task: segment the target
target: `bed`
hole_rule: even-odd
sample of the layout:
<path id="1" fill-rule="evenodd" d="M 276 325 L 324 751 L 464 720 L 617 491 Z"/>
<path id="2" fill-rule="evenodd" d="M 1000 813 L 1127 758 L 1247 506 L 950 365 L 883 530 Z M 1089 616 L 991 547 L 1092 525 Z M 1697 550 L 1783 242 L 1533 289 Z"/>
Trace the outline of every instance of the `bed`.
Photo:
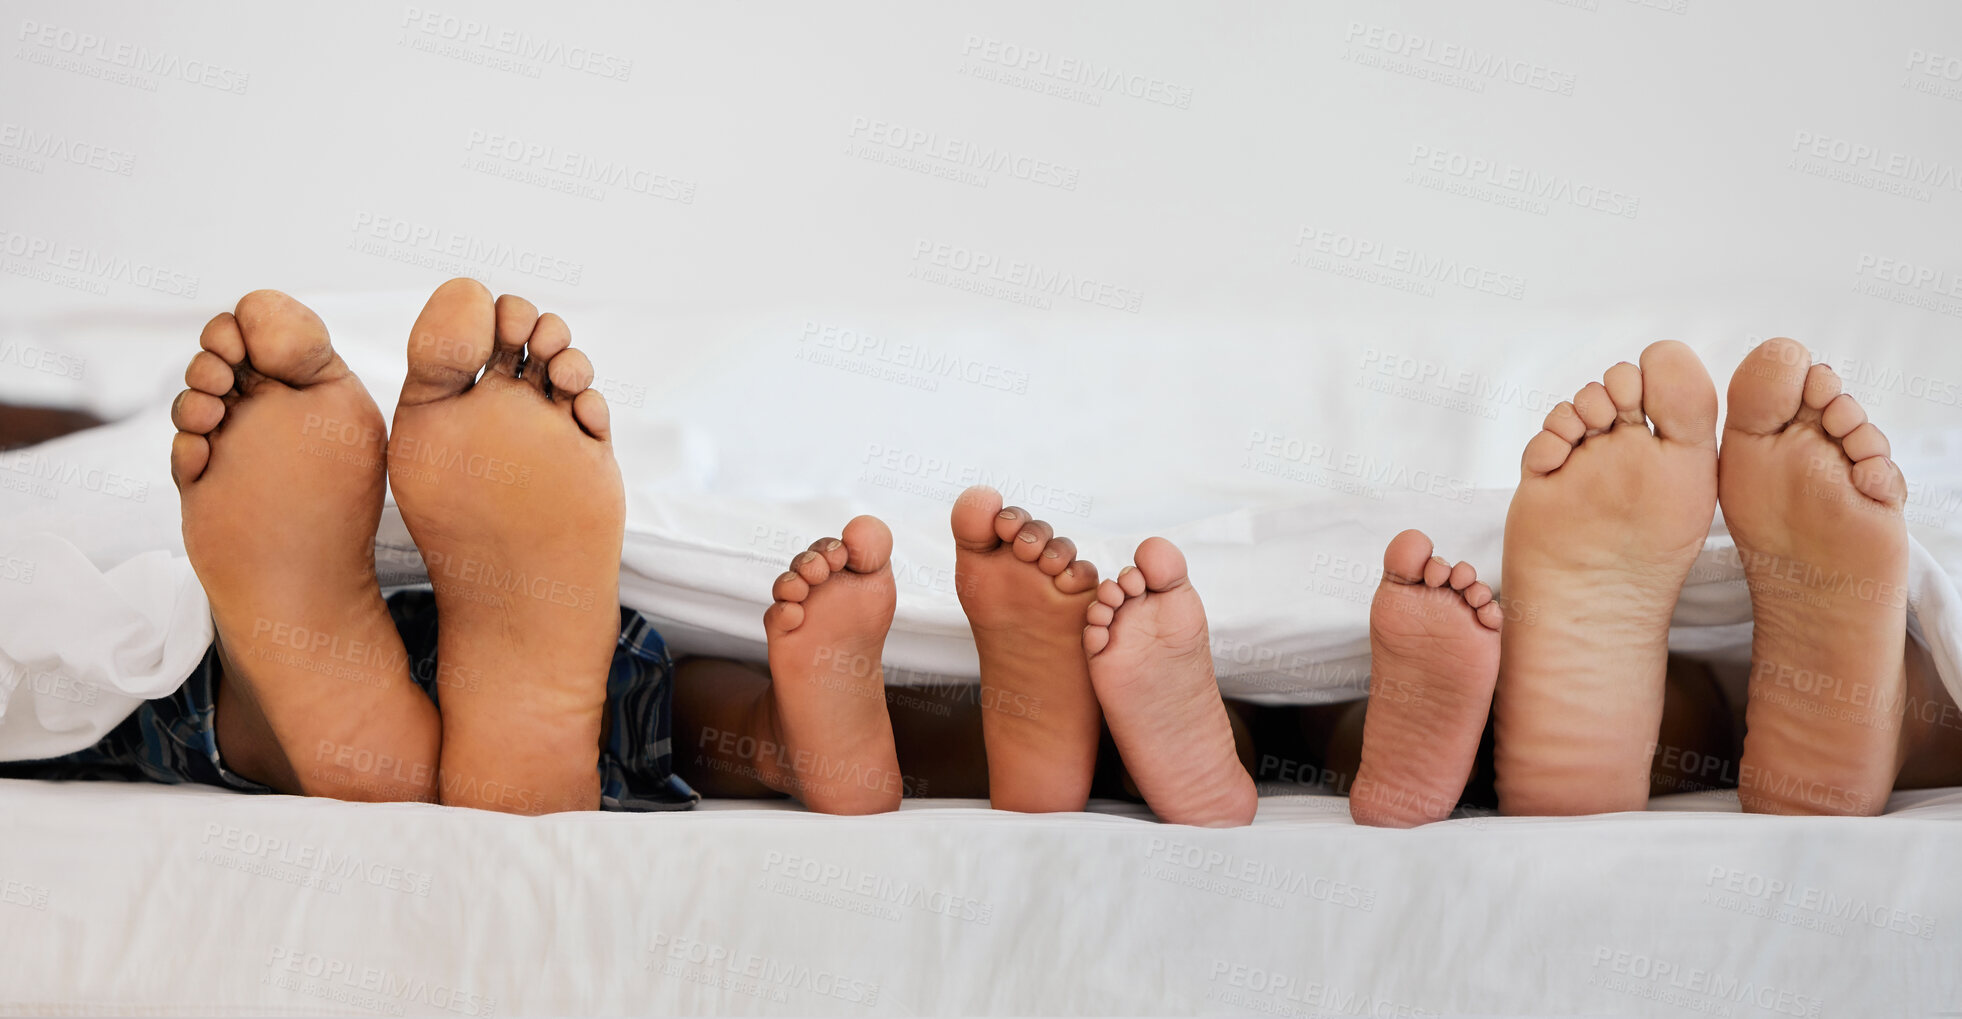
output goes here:
<path id="1" fill-rule="evenodd" d="M 892 524 L 900 602 L 885 665 L 906 685 L 973 683 L 975 656 L 955 597 L 946 512 L 966 483 L 993 483 L 1111 571 L 1150 533 L 1179 542 L 1207 605 L 1222 692 L 1272 706 L 1352 700 L 1368 692 L 1366 612 L 1383 543 L 1416 526 L 1503 589 L 1499 542 L 1520 448 L 1552 405 L 1655 338 L 1689 342 L 1719 380 L 1763 337 L 1793 334 L 1835 367 L 1886 432 L 1909 479 L 1911 638 L 1962 698 L 1962 366 L 1952 238 L 1962 233 L 1960 15 L 1934 3 L 1873 10 L 1671 0 L 1566 0 L 1472 13 L 1453 6 L 1038 7 L 571 11 L 484 0 L 467 11 L 358 3 L 332 18 L 255 10 L 250 17 L 70 4 L 21 14 L 0 93 L 28 98 L 0 131 L 9 201 L 0 222 L 0 397 L 114 423 L 0 455 L 0 760 L 72 751 L 182 680 L 211 640 L 205 597 L 182 554 L 165 410 L 203 321 L 254 287 L 281 287 L 311 305 L 388 414 L 402 377 L 405 330 L 435 283 L 467 274 L 565 315 L 609 399 L 629 498 L 621 593 L 683 652 L 760 658 L 767 586 L 792 553 L 865 511 Z M 1876 821 L 1743 817 L 1726 793 L 1659 798 L 1646 813 L 1559 820 L 1463 816 L 1412 833 L 1356 829 L 1342 799 L 1266 784 L 1256 825 L 1233 833 L 1173 828 L 1117 802 L 1053 818 L 993 814 L 968 801 L 914 800 L 895 816 L 836 820 L 777 805 L 711 801 L 687 815 L 513 818 L 416 805 L 364 806 L 167 787 L 0 781 L 0 1011 L 156 1014 L 893 1013 L 1607 1013 L 1813 1016 L 1962 1010 L 1955 860 L 1962 789 L 1897 794 Z M 1750 598 L 1719 516 L 1676 612 L 1671 647 L 1735 672 L 1748 654 Z M 385 584 L 416 584 L 424 567 L 391 507 L 376 542 Z M 115 63 L 138 47 L 169 75 Z"/>

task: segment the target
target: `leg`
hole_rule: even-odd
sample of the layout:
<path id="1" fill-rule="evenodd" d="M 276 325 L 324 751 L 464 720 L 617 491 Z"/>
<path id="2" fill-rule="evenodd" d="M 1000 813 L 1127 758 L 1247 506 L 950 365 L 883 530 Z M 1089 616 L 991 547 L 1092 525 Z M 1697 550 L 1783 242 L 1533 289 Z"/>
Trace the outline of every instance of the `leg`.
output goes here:
<path id="1" fill-rule="evenodd" d="M 1415 530 L 1401 532 L 1386 548 L 1383 579 L 1371 609 L 1371 682 L 1358 770 L 1350 796 L 1351 813 L 1358 824 L 1408 828 L 1442 819 L 1456 809 L 1470 775 L 1489 713 L 1499 665 L 1501 609 L 1469 563 L 1450 564 L 1434 556 L 1429 538 Z"/>
<path id="2" fill-rule="evenodd" d="M 1076 558 L 1073 542 L 1054 536 L 1050 526 L 1017 507 L 1003 508 L 1000 493 L 979 485 L 964 492 L 954 506 L 951 523 L 956 546 L 956 590 L 969 621 L 978 652 L 991 802 L 999 809 L 1035 812 L 1082 810 L 1087 801 L 1096 761 L 1101 718 L 1082 643 L 1084 613 L 1095 597 L 1096 569 Z"/>
<path id="3" fill-rule="evenodd" d="M 414 326 L 408 347 L 408 370 L 388 448 L 389 475 L 403 518 L 429 569 L 441 622 L 437 653 L 443 669 L 484 679 L 442 694 L 441 798 L 444 803 L 523 813 L 599 809 L 598 765 L 609 667 L 619 638 L 618 573 L 624 522 L 624 493 L 613 455 L 604 400 L 588 387 L 594 372 L 562 320 L 508 294 L 494 304 L 482 285 L 464 278 L 438 287 Z"/>
<path id="4" fill-rule="evenodd" d="M 410 678 L 406 653 L 378 590 L 372 547 L 383 503 L 384 431 L 380 413 L 360 382 L 336 354 L 317 315 L 282 293 L 257 290 L 208 324 L 172 409 L 171 473 L 180 491 L 185 547 L 211 604 L 221 668 L 215 720 L 221 751 L 236 773 L 284 792 L 352 799 L 423 800 L 434 796 L 439 735 L 436 709 Z M 389 774 L 376 773 L 371 762 L 392 761 Z"/>
<path id="5" fill-rule="evenodd" d="M 786 793 L 762 781 L 756 758 L 773 759 L 776 755 L 758 752 L 757 745 L 778 739 L 755 719 L 756 704 L 768 696 L 769 672 L 763 666 L 729 660 L 692 658 L 676 666 L 676 769 L 683 779 L 706 796 L 721 798 L 777 797 Z M 977 687 L 955 687 L 888 687 L 885 696 L 905 795 L 984 799 L 989 795 Z"/>
<path id="6" fill-rule="evenodd" d="M 1927 649 L 1914 641 L 1908 641 L 1906 658 L 1907 700 L 1903 730 L 1902 755 L 1904 762 L 1895 787 L 1903 789 L 1920 789 L 1962 785 L 1962 712 L 1939 677 Z"/>
<path id="7" fill-rule="evenodd" d="M 1203 604 L 1187 578 L 1185 559 L 1174 545 L 1162 538 L 1149 538 L 1136 549 L 1135 564 L 1101 585 L 1083 631 L 1084 649 L 1089 653 L 1090 676 L 1119 752 L 1147 803 L 1162 821 L 1226 828 L 1251 822 L 1257 806 L 1256 789 L 1237 751 L 1233 730 L 1217 688 Z"/>
<path id="8" fill-rule="evenodd" d="M 1504 554 L 1504 631 L 1494 706 L 1497 783 L 1501 810 L 1509 814 L 1576 814 L 1644 809 L 1664 694 L 1669 625 L 1678 596 L 1712 523 L 1717 487 L 1714 386 L 1692 350 L 1666 340 L 1647 347 L 1638 366 L 1622 362 L 1551 413 L 1523 453 L 1522 478 L 1508 513 Z"/>
<path id="9" fill-rule="evenodd" d="M 1651 796 L 1730 788 L 1736 784 L 1738 753 L 1736 716 L 1709 667 L 1701 663 L 1678 655 L 1670 655 L 1666 674 L 1664 706 L 1651 767 Z"/>
<path id="10" fill-rule="evenodd" d="M 1906 485 L 1884 438 L 1828 367 L 1814 364 L 1804 346 L 1787 339 L 1771 339 L 1749 354 L 1731 381 L 1720 472 L 1723 513 L 1744 565 L 1753 605 L 1752 665 L 1738 796 L 1747 811 L 1779 813 L 1874 814 L 1883 808 L 1900 768 L 1906 628 L 1907 536 L 1903 513 Z"/>

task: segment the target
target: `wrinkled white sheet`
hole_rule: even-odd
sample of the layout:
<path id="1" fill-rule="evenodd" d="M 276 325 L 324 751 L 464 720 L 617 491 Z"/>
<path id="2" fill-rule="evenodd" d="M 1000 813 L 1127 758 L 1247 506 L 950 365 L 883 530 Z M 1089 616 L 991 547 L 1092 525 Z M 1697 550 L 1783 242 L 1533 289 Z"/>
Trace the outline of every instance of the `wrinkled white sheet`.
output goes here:
<path id="1" fill-rule="evenodd" d="M 0 631 L 0 760 L 45 756 L 88 746 L 143 698 L 167 693 L 195 664 L 212 634 L 202 590 L 182 553 L 176 494 L 167 477 L 168 422 L 155 410 L 127 421 L 7 455 L 18 466 L 90 464 L 75 480 L 112 477 L 95 491 L 64 489 L 60 500 L 0 492 L 0 581 L 8 623 Z M 1307 703 L 1354 698 L 1367 692 L 1367 609 L 1387 537 L 1403 526 L 1422 525 L 1437 539 L 1442 554 L 1474 561 L 1497 583 L 1507 492 L 1482 491 L 1445 514 L 1426 496 L 1342 499 L 1229 513 L 1163 531 L 1183 545 L 1211 618 L 1216 663 L 1224 693 L 1260 702 Z M 666 490 L 660 482 L 632 482 L 622 601 L 649 614 L 680 651 L 760 658 L 769 584 L 790 554 L 849 515 L 848 506 L 832 503 L 768 504 Z M 952 590 L 952 551 L 938 512 L 907 512 L 892 515 L 903 582 L 886 660 L 894 684 L 969 680 L 975 675 L 972 643 Z M 1719 517 L 1677 609 L 1671 646 L 1721 662 L 1748 657 L 1750 606 L 1740 564 Z M 1962 701 L 1962 601 L 1952 580 L 1962 539 L 1915 524 L 1909 585 L 1910 629 L 1952 693 Z M 377 542 L 385 583 L 407 583 L 422 577 L 420 560 L 391 507 Z M 619 446 L 628 478 L 660 475 L 660 464 L 683 459 L 681 444 L 644 440 Z M 1080 553 L 1115 572 L 1134 536 L 1084 536 Z M 746 542 L 754 534 L 792 535 L 767 550 Z M 112 484 L 140 499 L 104 494 Z"/>
<path id="2" fill-rule="evenodd" d="M 689 815 L 567 815 L 535 820 L 419 805 L 369 806 L 174 787 L 0 782 L 0 811 L 11 817 L 0 858 L 0 1011 L 231 1015 L 309 1013 L 478 1016 L 588 1014 L 904 1015 L 909 1014 L 1692 1014 L 1746 1016 L 1925 1015 L 1962 1002 L 1962 886 L 1949 878 L 1962 838 L 1962 791 L 1901 795 L 1880 821 L 1739 816 L 1725 796 L 1672 797 L 1648 813 L 1569 819 L 1457 819 L 1406 833 L 1353 827 L 1339 797 L 1268 796 L 1251 828 L 1218 832 L 1154 824 L 1111 804 L 1114 813 L 1035 816 L 990 812 L 968 801 L 912 801 L 896 815 L 846 819 L 714 802 Z"/>

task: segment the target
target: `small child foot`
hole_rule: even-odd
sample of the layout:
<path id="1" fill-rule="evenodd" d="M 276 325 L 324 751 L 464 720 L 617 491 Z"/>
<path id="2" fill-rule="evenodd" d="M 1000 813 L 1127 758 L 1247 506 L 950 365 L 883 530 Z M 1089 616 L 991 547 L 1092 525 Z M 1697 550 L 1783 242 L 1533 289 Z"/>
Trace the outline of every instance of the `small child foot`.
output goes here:
<path id="1" fill-rule="evenodd" d="M 783 750 L 753 758 L 759 781 L 798 798 L 810 809 L 830 814 L 863 814 L 897 810 L 904 788 L 885 699 L 881 658 L 896 606 L 896 586 L 890 566 L 892 533 L 877 517 L 859 516 L 847 524 L 839 538 L 821 539 L 795 558 L 773 586 L 773 604 L 764 615 L 772 693 L 758 702 L 770 715 L 752 728 L 777 735 Z"/>
<path id="2" fill-rule="evenodd" d="M 1082 642 L 1085 611 L 1094 600 L 1098 576 L 1092 564 L 1075 558 L 1075 545 L 1019 507 L 1003 508 L 999 492 L 979 485 L 964 492 L 954 506 L 951 523 L 956 545 L 956 590 L 968 618 L 980 659 L 982 713 L 991 802 L 996 808 L 1028 812 L 1079 811 L 1086 805 L 1095 766 L 1101 719 Z"/>
<path id="3" fill-rule="evenodd" d="M 1100 585 L 1082 634 L 1092 682 L 1124 764 L 1150 808 L 1165 822 L 1229 828 L 1251 822 L 1257 806 L 1256 789 L 1238 754 L 1233 731 L 1217 687 L 1203 603 L 1189 581 L 1184 557 L 1170 541 L 1148 537 L 1136 550 L 1133 565 Z"/>
<path id="4" fill-rule="evenodd" d="M 1385 552 L 1384 576 L 1372 603 L 1370 688 L 1358 774 L 1349 797 L 1352 816 L 1358 824 L 1407 828 L 1443 819 L 1455 809 L 1470 775 L 1489 713 L 1498 671 L 1502 611 L 1468 562 L 1453 566 L 1432 555 L 1432 542 L 1421 532 L 1407 529 L 1392 540 Z"/>

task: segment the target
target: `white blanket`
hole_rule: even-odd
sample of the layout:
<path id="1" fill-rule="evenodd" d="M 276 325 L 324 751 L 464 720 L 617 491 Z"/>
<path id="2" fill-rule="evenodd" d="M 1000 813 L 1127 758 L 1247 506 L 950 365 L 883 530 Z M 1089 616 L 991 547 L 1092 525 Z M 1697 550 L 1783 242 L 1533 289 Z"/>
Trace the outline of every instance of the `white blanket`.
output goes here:
<path id="1" fill-rule="evenodd" d="M 0 457 L 0 468 L 43 470 L 59 498 L 14 494 L 0 515 L 0 677 L 0 760 L 47 756 L 88 746 L 144 698 L 166 694 L 190 672 L 212 636 L 203 592 L 182 553 L 176 495 L 164 470 L 169 424 L 155 410 L 123 423 Z M 1413 523 L 1428 528 L 1448 556 L 1473 560 L 1497 582 L 1506 493 L 1481 491 L 1444 513 L 1430 496 L 1411 493 L 1379 499 L 1331 496 L 1310 504 L 1233 513 L 1166 530 L 1190 556 L 1193 580 L 1207 600 L 1222 691 L 1259 702 L 1302 703 L 1354 698 L 1367 692 L 1367 608 L 1387 536 Z M 658 483 L 634 483 L 622 582 L 622 601 L 649 614 L 681 651 L 760 657 L 769 583 L 790 554 L 853 510 L 837 504 L 777 506 L 663 491 Z M 891 682 L 910 685 L 975 676 L 972 644 L 952 590 L 951 544 L 936 513 L 907 513 L 894 518 L 903 590 L 886 657 Z M 1677 609 L 1671 646 L 1721 661 L 1748 654 L 1750 607 L 1740 565 L 1719 518 Z M 1910 575 L 1910 630 L 1954 696 L 1962 700 L 1962 606 L 1950 574 L 1962 572 L 1962 540 L 1916 524 Z M 380 538 L 386 583 L 412 583 L 420 575 L 412 544 L 391 508 Z M 682 459 L 680 448 L 622 443 L 629 476 L 653 474 L 643 465 Z M 1085 539 L 1083 553 L 1114 573 L 1132 536 Z"/>

